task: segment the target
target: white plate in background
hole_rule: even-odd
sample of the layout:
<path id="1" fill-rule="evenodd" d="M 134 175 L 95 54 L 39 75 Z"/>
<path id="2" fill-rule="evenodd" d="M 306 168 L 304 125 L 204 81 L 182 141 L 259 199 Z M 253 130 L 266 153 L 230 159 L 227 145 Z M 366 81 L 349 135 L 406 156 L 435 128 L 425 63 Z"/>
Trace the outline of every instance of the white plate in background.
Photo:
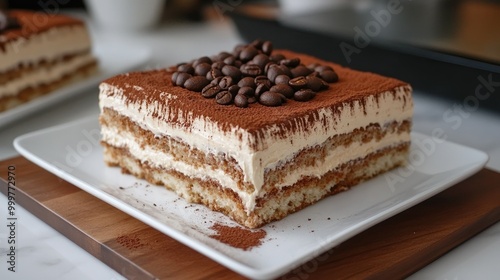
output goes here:
<path id="1" fill-rule="evenodd" d="M 348 191 L 327 198 L 281 220 L 262 227 L 267 233 L 263 244 L 248 251 L 231 247 L 209 237 L 213 232 L 210 228 L 215 222 L 230 225 L 237 225 L 222 214 L 211 211 L 203 206 L 187 203 L 172 192 L 122 173 L 118 168 L 108 167 L 103 161 L 97 117 L 41 130 L 18 137 L 14 142 L 16 150 L 29 160 L 106 202 L 246 277 L 264 279 L 277 277 L 327 251 L 337 245 L 360 232 L 438 193 L 477 172 L 483 167 L 489 156 L 478 150 L 415 133 L 412 134 L 411 163 L 410 168 L 399 168 L 363 183 Z"/>

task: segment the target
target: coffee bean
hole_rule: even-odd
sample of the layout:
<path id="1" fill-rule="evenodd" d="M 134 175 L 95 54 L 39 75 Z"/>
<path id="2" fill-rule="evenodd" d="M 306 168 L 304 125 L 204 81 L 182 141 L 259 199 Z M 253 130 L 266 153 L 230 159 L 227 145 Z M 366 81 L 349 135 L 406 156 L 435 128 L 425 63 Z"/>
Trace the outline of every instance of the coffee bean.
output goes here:
<path id="1" fill-rule="evenodd" d="M 239 58 L 244 62 L 246 62 L 252 59 L 259 53 L 257 49 L 255 47 L 251 46 L 247 46 L 247 47 L 243 49 L 240 53 Z"/>
<path id="2" fill-rule="evenodd" d="M 240 54 L 243 49 L 247 47 L 248 46 L 244 44 L 240 44 L 236 46 L 235 45 L 235 49 L 234 47 L 232 54 L 236 57 L 239 57 Z"/>
<path id="3" fill-rule="evenodd" d="M 228 105 L 232 103 L 233 99 L 233 98 L 232 94 L 228 91 L 222 91 L 218 93 L 215 98 L 217 103 L 223 105 Z"/>
<path id="4" fill-rule="evenodd" d="M 226 90 L 232 85 L 234 84 L 234 80 L 233 79 L 231 76 L 223 76 L 218 84 L 221 89 Z"/>
<path id="5" fill-rule="evenodd" d="M 308 67 L 306 68 L 310 69 L 314 71 L 316 67 L 320 66 L 320 64 L 316 63 L 312 63 L 306 66 Z"/>
<path id="6" fill-rule="evenodd" d="M 268 81 L 270 80 L 266 77 L 268 76 L 263 75 L 260 75 L 254 78 L 254 82 L 257 84 L 259 83 L 263 83 Z"/>
<path id="7" fill-rule="evenodd" d="M 221 62 L 222 61 L 226 58 L 230 56 L 231 56 L 231 54 L 227 52 L 221 52 L 216 56 L 217 57 L 213 60 Z"/>
<path id="8" fill-rule="evenodd" d="M 238 85 L 233 85 L 229 87 L 228 90 L 233 96 L 236 96 L 237 95 L 240 88 Z"/>
<path id="9" fill-rule="evenodd" d="M 205 63 L 207 62 L 202 62 L 195 66 L 195 70 L 194 70 L 196 75 L 202 76 L 206 76 L 207 74 L 211 69 L 211 64 Z"/>
<path id="10" fill-rule="evenodd" d="M 329 83 L 338 81 L 338 76 L 331 66 L 314 63 L 305 66 L 298 57 L 287 58 L 283 54 L 273 53 L 274 46 L 270 41 L 254 40 L 249 44 L 236 46 L 232 52 L 221 52 L 215 55 L 199 57 L 188 62 L 180 63 L 165 70 L 171 75 L 172 83 L 192 91 L 201 92 L 202 97 L 211 98 L 215 97 L 217 103 L 226 105 L 234 102 L 236 107 L 246 107 L 251 103 L 259 102 L 267 106 L 279 106 L 292 98 L 298 101 L 306 101 L 314 98 L 316 93 L 329 87 Z"/>
<path id="11" fill-rule="evenodd" d="M 271 67 L 277 66 L 279 65 L 274 62 L 271 61 L 267 63 L 264 67 L 264 73 L 268 74 L 267 73 Z"/>
<path id="12" fill-rule="evenodd" d="M 252 60 L 253 64 L 259 65 L 258 66 L 262 69 L 264 69 L 266 65 L 266 64 L 270 62 L 269 57 L 265 54 L 257 54 Z"/>
<path id="13" fill-rule="evenodd" d="M 273 49 L 273 44 L 269 41 L 265 41 L 262 45 L 261 49 L 264 54 L 269 55 L 272 53 Z"/>
<path id="14" fill-rule="evenodd" d="M 258 84 L 255 90 L 255 94 L 256 96 L 260 96 L 263 93 L 267 91 L 269 91 L 270 87 L 271 86 L 269 86 L 265 83 L 261 83 L 259 84 Z"/>
<path id="15" fill-rule="evenodd" d="M 318 72 L 329 71 L 334 71 L 332 67 L 324 65 L 319 65 L 315 67 L 314 70 Z"/>
<path id="16" fill-rule="evenodd" d="M 265 76 L 261 75 L 263 76 L 259 76 L 255 77 L 254 81 L 257 87 L 260 84 L 265 84 L 269 89 L 272 85 L 272 82 Z"/>
<path id="17" fill-rule="evenodd" d="M 6 30 L 8 25 L 8 15 L 1 10 L 0 11 L 0 31 Z"/>
<path id="18" fill-rule="evenodd" d="M 245 86 L 246 87 L 241 87 L 238 92 L 238 94 L 240 94 L 244 95 L 248 97 L 251 97 L 255 95 L 255 90 L 253 88 Z"/>
<path id="19" fill-rule="evenodd" d="M 221 70 L 224 65 L 225 65 L 224 63 L 220 61 L 217 61 L 211 64 L 211 68 Z"/>
<path id="20" fill-rule="evenodd" d="M 179 74 L 177 76 L 175 84 L 178 86 L 183 86 L 186 81 L 190 78 L 192 77 L 192 75 L 184 72 L 179 72 Z"/>
<path id="21" fill-rule="evenodd" d="M 251 76 L 255 76 L 253 77 L 260 75 L 262 72 L 261 68 L 257 65 L 248 63 L 249 64 L 243 64 L 240 68 L 241 73 L 244 75 Z"/>
<path id="22" fill-rule="evenodd" d="M 192 66 L 196 68 L 196 66 L 197 66 L 202 63 L 212 64 L 212 60 L 208 57 L 206 56 L 202 56 L 204 57 L 201 57 L 195 60 L 192 64 Z"/>
<path id="23" fill-rule="evenodd" d="M 218 85 L 222 79 L 223 77 L 224 76 L 220 76 L 215 78 L 209 83 L 211 84 Z"/>
<path id="24" fill-rule="evenodd" d="M 282 69 L 277 65 L 275 66 L 270 66 L 270 67 L 267 72 L 267 77 L 270 81 L 274 83 L 275 80 L 278 75 L 282 75 L 285 74 L 284 70 Z"/>
<path id="25" fill-rule="evenodd" d="M 256 48 L 257 49 L 261 49 L 264 42 L 264 41 L 260 39 L 257 39 L 253 41 L 248 45 L 250 45 Z"/>
<path id="26" fill-rule="evenodd" d="M 294 89 L 296 90 L 304 88 L 307 86 L 307 81 L 305 77 L 304 76 L 300 76 L 295 78 L 294 78 L 289 81 L 289 85 Z"/>
<path id="27" fill-rule="evenodd" d="M 327 70 L 320 72 L 320 77 L 325 81 L 329 83 L 333 83 L 338 81 L 338 76 L 335 71 L 330 70 Z"/>
<path id="28" fill-rule="evenodd" d="M 273 106 L 278 106 L 282 105 L 282 99 L 279 93 L 268 91 L 264 91 L 259 97 L 259 103 L 260 103 L 266 106 L 270 106 L 275 107 Z"/>
<path id="29" fill-rule="evenodd" d="M 193 73 L 194 75 L 194 67 L 190 64 L 184 63 L 186 64 L 179 65 L 178 67 L 178 71 L 181 72 L 187 73 L 192 75 Z"/>
<path id="30" fill-rule="evenodd" d="M 226 76 L 230 76 L 234 79 L 239 79 L 241 75 L 241 73 L 240 69 L 234 66 L 230 65 L 225 65 L 222 69 L 222 74 Z"/>
<path id="31" fill-rule="evenodd" d="M 290 59 L 284 59 L 280 61 L 280 64 L 292 68 L 297 67 L 300 63 L 300 59 L 298 58 L 292 58 Z"/>
<path id="32" fill-rule="evenodd" d="M 305 76 L 307 76 L 314 72 L 312 70 L 308 68 L 303 65 L 300 65 L 296 67 L 292 69 L 291 68 L 292 77 Z"/>
<path id="33" fill-rule="evenodd" d="M 279 67 L 284 73 L 286 75 L 290 77 L 292 77 L 292 74 L 291 69 L 284 65 L 279 65 Z"/>
<path id="34" fill-rule="evenodd" d="M 315 95 L 316 93 L 313 91 L 309 89 L 303 89 L 296 91 L 294 94 L 294 100 L 302 102 L 308 101 L 312 99 Z"/>
<path id="35" fill-rule="evenodd" d="M 329 83 L 328 83 L 322 79 L 321 78 L 322 85 L 321 89 L 324 90 L 329 88 Z"/>
<path id="36" fill-rule="evenodd" d="M 174 72 L 171 77 L 171 81 L 174 85 L 176 84 L 176 80 L 179 73 L 180 72 Z"/>
<path id="37" fill-rule="evenodd" d="M 192 91 L 201 92 L 203 88 L 209 84 L 211 82 L 203 76 L 193 76 L 185 81 L 184 86 L 187 89 Z"/>
<path id="38" fill-rule="evenodd" d="M 291 78 L 289 76 L 285 75 L 278 75 L 275 79 L 274 83 L 277 84 L 284 84 L 288 85 L 289 81 Z"/>
<path id="39" fill-rule="evenodd" d="M 233 65 L 238 68 L 240 68 L 243 63 L 242 61 L 238 60 L 236 60 Z"/>
<path id="40" fill-rule="evenodd" d="M 238 82 L 238 86 L 240 86 L 240 88 L 244 87 L 248 87 L 255 88 L 256 84 L 255 83 L 254 78 L 250 77 L 244 77 Z"/>
<path id="41" fill-rule="evenodd" d="M 282 60 L 285 59 L 285 56 L 281 54 L 274 54 L 269 56 L 270 60 L 276 63 L 278 63 Z"/>
<path id="42" fill-rule="evenodd" d="M 221 89 L 218 85 L 210 84 L 209 84 L 202 89 L 201 94 L 203 97 L 208 98 L 212 98 L 216 96 L 221 90 Z"/>
<path id="43" fill-rule="evenodd" d="M 278 93 L 281 98 L 282 102 L 282 103 L 286 103 L 288 100 L 288 98 L 284 95 L 280 93 Z"/>
<path id="44" fill-rule="evenodd" d="M 20 23 L 17 18 L 7 15 L 6 13 L 1 10 L 0 11 L 0 34 L 1 32 L 2 31 L 12 29 L 18 29 L 22 27 Z"/>
<path id="45" fill-rule="evenodd" d="M 210 58 L 212 62 L 218 61 L 219 60 L 218 57 L 219 59 L 218 55 L 211 55 Z"/>
<path id="46" fill-rule="evenodd" d="M 229 65 L 233 65 L 235 62 L 236 61 L 236 57 L 232 55 L 231 55 L 227 57 L 223 60 L 223 62 L 224 64 Z"/>
<path id="47" fill-rule="evenodd" d="M 277 84 L 273 86 L 272 86 L 269 91 L 274 92 L 280 93 L 281 94 L 287 98 L 293 98 L 294 94 L 294 89 L 290 86 L 286 84 Z"/>
<path id="48" fill-rule="evenodd" d="M 307 87 L 312 90 L 315 91 L 320 91 L 323 87 L 323 83 L 322 79 L 312 76 L 308 76 L 306 77 L 307 83 Z"/>
<path id="49" fill-rule="evenodd" d="M 238 107 L 244 108 L 248 107 L 248 100 L 247 96 L 246 96 L 242 94 L 237 94 L 234 99 L 234 104 Z"/>
<path id="50" fill-rule="evenodd" d="M 316 77 L 321 78 L 320 75 L 320 73 L 316 71 L 313 71 L 313 72 L 308 75 L 308 76 L 312 76 Z"/>
<path id="51" fill-rule="evenodd" d="M 222 71 L 216 68 L 212 68 L 207 72 L 206 77 L 209 80 L 213 80 L 219 77 L 223 76 Z"/>

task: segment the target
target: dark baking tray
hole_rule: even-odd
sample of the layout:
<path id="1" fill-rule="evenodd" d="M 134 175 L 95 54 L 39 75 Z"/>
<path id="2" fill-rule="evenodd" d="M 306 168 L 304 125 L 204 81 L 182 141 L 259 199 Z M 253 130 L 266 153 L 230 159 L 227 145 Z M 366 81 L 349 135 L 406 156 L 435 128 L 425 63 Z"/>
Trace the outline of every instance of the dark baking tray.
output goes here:
<path id="1" fill-rule="evenodd" d="M 441 97 L 450 102 L 450 106 L 461 105 L 467 110 L 475 110 L 479 108 L 485 108 L 500 114 L 500 65 L 493 62 L 488 62 L 448 52 L 441 51 L 404 44 L 372 42 L 358 54 L 348 63 L 339 46 L 343 41 L 355 45 L 353 38 L 314 30 L 308 27 L 302 28 L 296 25 L 283 24 L 274 13 L 261 13 L 262 7 L 256 9 L 247 5 L 234 10 L 230 15 L 239 33 L 244 40 L 249 42 L 256 39 L 272 40 L 276 48 L 283 48 L 310 54 L 355 69 L 374 72 L 403 80 L 411 84 L 416 91 L 437 97 Z M 495 82 L 488 90 L 482 81 L 489 79 Z M 480 86 L 480 95 L 476 95 L 476 90 Z M 269 9 L 276 9 L 272 5 Z"/>

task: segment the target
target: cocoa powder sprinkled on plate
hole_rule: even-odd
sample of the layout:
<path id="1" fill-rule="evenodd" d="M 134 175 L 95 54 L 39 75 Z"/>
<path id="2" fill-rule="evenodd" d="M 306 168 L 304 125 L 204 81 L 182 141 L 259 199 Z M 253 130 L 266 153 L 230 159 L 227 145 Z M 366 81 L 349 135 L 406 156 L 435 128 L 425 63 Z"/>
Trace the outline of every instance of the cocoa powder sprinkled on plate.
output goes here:
<path id="1" fill-rule="evenodd" d="M 262 241 L 265 237 L 267 233 L 263 229 L 253 230 L 237 226 L 229 226 L 216 223 L 210 228 L 216 231 L 216 234 L 210 235 L 210 237 L 233 247 L 238 248 L 245 250 L 249 250 L 253 248 L 262 244 Z"/>

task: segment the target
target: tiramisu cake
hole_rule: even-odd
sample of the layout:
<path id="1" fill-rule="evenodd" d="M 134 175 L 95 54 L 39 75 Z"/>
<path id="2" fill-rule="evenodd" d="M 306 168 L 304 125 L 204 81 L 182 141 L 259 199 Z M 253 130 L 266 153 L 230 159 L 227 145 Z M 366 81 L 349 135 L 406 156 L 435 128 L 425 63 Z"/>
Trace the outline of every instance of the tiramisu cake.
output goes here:
<path id="1" fill-rule="evenodd" d="M 238 46 L 231 52 L 225 52 L 209 57 L 202 57 L 167 69 L 123 74 L 104 81 L 100 86 L 100 120 L 105 161 L 112 166 L 119 166 L 125 172 L 159 185 L 163 185 L 191 202 L 204 204 L 213 210 L 222 212 L 244 226 L 254 228 L 282 218 L 330 195 L 347 190 L 358 183 L 391 169 L 405 164 L 409 152 L 412 115 L 411 87 L 402 81 L 373 74 L 356 71 L 306 55 L 283 50 L 273 51 L 271 42 L 257 41 L 248 45 Z"/>
<path id="2" fill-rule="evenodd" d="M 81 79 L 95 72 L 97 68 L 97 63 L 91 52 L 91 41 L 87 30 L 82 21 L 68 16 L 20 10 L 14 10 L 6 12 L 0 11 L 0 112 L 14 107 L 29 101 L 37 97 L 48 93 L 71 82 Z"/>

